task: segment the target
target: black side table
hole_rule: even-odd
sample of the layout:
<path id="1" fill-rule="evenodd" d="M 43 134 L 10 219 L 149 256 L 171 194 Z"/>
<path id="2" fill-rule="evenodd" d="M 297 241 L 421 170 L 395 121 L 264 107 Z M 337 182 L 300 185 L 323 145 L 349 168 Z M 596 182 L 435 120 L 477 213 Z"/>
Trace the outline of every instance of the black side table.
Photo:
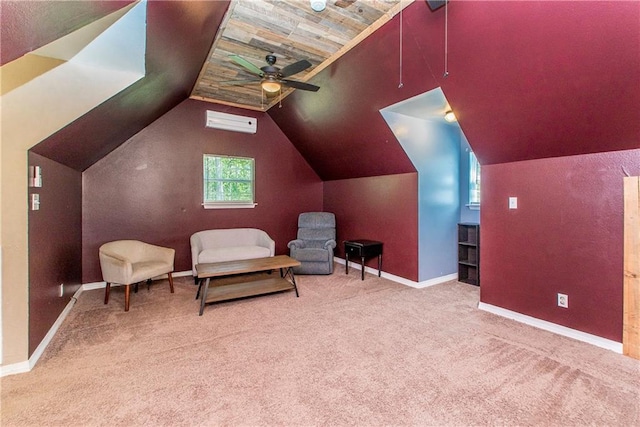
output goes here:
<path id="1" fill-rule="evenodd" d="M 360 257 L 361 259 L 361 277 L 364 281 L 365 262 L 365 258 L 377 256 L 378 258 L 378 276 L 381 277 L 382 255 L 382 251 L 383 243 L 378 241 L 359 239 L 357 240 L 353 240 L 345 241 L 346 270 L 346 274 L 348 274 L 349 268 L 349 259 L 350 255 Z"/>

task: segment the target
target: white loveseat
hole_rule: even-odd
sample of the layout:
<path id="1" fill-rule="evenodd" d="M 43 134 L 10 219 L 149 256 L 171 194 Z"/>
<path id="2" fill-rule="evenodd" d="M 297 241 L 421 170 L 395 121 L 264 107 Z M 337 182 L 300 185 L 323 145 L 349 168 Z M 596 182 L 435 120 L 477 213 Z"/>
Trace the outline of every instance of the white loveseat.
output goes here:
<path id="1" fill-rule="evenodd" d="M 193 234 L 190 239 L 192 258 L 192 271 L 194 278 L 197 275 L 195 266 L 199 263 L 206 263 L 250 259 L 274 256 L 275 252 L 275 241 L 263 230 L 251 228 L 235 228 L 231 229 L 218 229 L 201 231 Z"/>

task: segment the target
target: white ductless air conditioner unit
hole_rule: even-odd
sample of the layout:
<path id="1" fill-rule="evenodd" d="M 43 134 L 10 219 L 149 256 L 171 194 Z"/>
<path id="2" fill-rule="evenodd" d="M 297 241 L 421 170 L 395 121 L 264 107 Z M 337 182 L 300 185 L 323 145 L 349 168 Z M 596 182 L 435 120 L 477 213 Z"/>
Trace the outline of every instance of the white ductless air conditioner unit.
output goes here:
<path id="1" fill-rule="evenodd" d="M 206 113 L 206 127 L 226 130 L 247 133 L 256 133 L 257 129 L 257 118 L 224 113 L 208 110 Z"/>

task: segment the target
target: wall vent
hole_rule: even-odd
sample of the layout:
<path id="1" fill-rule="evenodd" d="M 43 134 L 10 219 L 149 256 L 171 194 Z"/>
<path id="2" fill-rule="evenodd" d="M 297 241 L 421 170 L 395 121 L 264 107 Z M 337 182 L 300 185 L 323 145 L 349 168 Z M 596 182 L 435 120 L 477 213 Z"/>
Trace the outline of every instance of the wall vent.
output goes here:
<path id="1" fill-rule="evenodd" d="M 226 130 L 247 133 L 256 133 L 257 129 L 257 118 L 243 116 L 224 113 L 208 110 L 206 113 L 206 127 Z"/>

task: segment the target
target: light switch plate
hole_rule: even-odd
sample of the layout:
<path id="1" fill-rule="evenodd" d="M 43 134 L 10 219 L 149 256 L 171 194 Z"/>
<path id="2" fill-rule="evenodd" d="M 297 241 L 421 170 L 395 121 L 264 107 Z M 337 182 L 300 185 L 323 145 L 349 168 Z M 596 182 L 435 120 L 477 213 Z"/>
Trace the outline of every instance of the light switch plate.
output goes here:
<path id="1" fill-rule="evenodd" d="M 517 209 L 518 206 L 517 197 L 509 197 L 508 201 L 509 209 Z"/>
<path id="2" fill-rule="evenodd" d="M 40 206 L 40 203 L 39 194 L 35 193 L 32 193 L 31 196 L 31 210 L 36 211 L 34 210 L 39 210 Z"/>
<path id="3" fill-rule="evenodd" d="M 41 167 L 39 166 L 30 166 L 29 169 L 30 180 L 29 181 L 29 186 L 34 187 L 42 187 L 42 180 Z"/>

